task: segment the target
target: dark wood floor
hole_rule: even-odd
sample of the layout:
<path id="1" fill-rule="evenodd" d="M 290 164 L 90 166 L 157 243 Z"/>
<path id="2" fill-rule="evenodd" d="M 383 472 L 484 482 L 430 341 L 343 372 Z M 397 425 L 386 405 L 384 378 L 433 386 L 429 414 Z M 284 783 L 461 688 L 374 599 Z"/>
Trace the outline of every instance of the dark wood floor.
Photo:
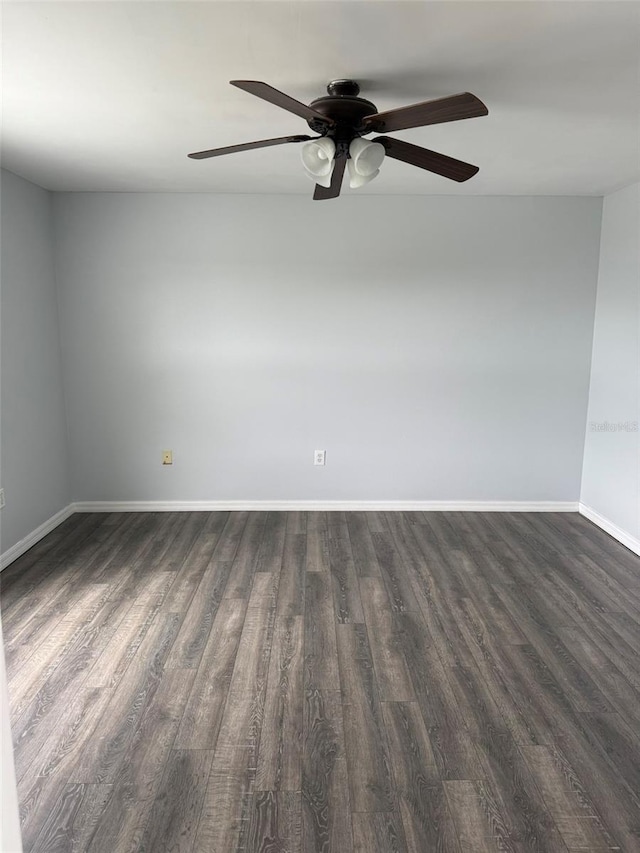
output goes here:
<path id="1" fill-rule="evenodd" d="M 640 560 L 578 515 L 474 513 L 238 513 L 76 514 L 2 574 L 2 605 L 25 851 L 115 853 L 122 851 L 222 853 L 403 853 L 640 850 Z"/>

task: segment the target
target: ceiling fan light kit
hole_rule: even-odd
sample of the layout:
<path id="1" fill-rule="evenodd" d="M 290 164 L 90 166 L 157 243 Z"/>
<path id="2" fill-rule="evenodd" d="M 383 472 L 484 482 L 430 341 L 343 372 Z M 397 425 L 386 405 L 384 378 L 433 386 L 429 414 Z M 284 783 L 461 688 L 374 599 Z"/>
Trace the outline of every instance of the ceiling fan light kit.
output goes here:
<path id="1" fill-rule="evenodd" d="M 466 181 L 478 172 L 478 167 L 406 142 L 389 137 L 378 137 L 371 141 L 361 138 L 372 132 L 383 133 L 487 115 L 489 110 L 477 97 L 467 92 L 379 113 L 372 102 L 359 97 L 359 85 L 353 80 L 336 80 L 328 83 L 326 96 L 314 100 L 307 106 L 263 82 L 234 80 L 231 84 L 305 119 L 311 130 L 319 134 L 316 138 L 305 135 L 288 136 L 197 152 L 187 155 L 193 159 L 205 159 L 231 153 L 282 144 L 305 142 L 301 153 L 304 170 L 316 183 L 314 201 L 339 197 L 345 168 L 349 168 L 350 188 L 358 188 L 368 183 L 377 176 L 385 155 L 458 182 Z"/>
<path id="2" fill-rule="evenodd" d="M 350 143 L 347 163 L 350 179 L 350 188 L 358 188 L 368 183 L 379 174 L 379 168 L 385 156 L 385 148 L 379 143 L 371 142 L 358 137 Z M 326 188 L 330 187 L 333 172 L 335 164 L 336 148 L 334 140 L 327 136 L 314 140 L 308 141 L 302 146 L 301 157 L 306 174 L 318 184 Z"/>

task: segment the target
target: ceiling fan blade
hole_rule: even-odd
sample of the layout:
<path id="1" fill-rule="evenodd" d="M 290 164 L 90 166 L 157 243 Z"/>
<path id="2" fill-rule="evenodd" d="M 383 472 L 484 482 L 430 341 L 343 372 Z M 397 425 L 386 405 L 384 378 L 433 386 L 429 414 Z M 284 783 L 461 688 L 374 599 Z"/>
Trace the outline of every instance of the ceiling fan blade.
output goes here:
<path id="1" fill-rule="evenodd" d="M 334 121 L 293 98 L 263 82 L 240 80 L 231 80 L 231 84 L 266 101 L 284 109 L 308 121 L 313 120 L 321 122 L 326 128 L 335 125 Z"/>
<path id="2" fill-rule="evenodd" d="M 235 145 L 191 153 L 187 157 L 194 159 L 204 159 L 242 151 L 288 143 L 302 142 L 316 138 L 306 135 L 294 135 Z"/>
<path id="3" fill-rule="evenodd" d="M 389 137 L 376 137 L 373 141 L 383 144 L 387 156 L 435 173 L 458 182 L 462 182 L 471 178 L 479 171 L 479 167 L 458 160 L 431 150 Z"/>
<path id="4" fill-rule="evenodd" d="M 328 188 L 317 184 L 316 185 L 313 197 L 314 200 L 322 200 L 336 198 L 340 195 L 342 182 L 347 160 L 346 156 L 336 157 L 330 186 Z"/>
<path id="5" fill-rule="evenodd" d="M 371 115 L 365 117 L 364 123 L 368 130 L 383 133 L 487 115 L 488 111 L 486 105 L 471 93 L 465 92 L 459 94 L 395 109 Z"/>

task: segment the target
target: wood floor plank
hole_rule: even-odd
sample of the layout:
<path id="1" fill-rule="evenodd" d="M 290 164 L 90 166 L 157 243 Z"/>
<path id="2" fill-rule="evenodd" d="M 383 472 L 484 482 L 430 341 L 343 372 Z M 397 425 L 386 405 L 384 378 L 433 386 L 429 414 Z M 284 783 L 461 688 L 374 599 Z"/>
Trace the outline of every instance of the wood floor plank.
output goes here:
<path id="1" fill-rule="evenodd" d="M 588 711 L 612 710 L 612 706 L 587 673 L 579 665 L 550 626 L 543 609 L 537 600 L 535 592 L 529 593 L 521 588 L 517 598 L 508 590 L 500 587 L 498 594 L 505 606 L 529 641 L 539 653 L 551 671 L 562 684 L 564 689 L 577 711 Z"/>
<path id="2" fill-rule="evenodd" d="M 148 559 L 148 569 L 154 569 L 157 565 L 163 571 L 176 572 L 180 570 L 195 546 L 196 550 L 195 558 L 199 556 L 202 566 L 202 556 L 196 553 L 204 547 L 205 551 L 209 546 L 208 536 L 200 537 L 208 518 L 208 513 L 196 512 L 189 512 L 177 514 L 185 518 L 183 523 L 179 525 L 177 533 L 165 549 L 158 551 L 155 564 L 153 559 Z"/>
<path id="3" fill-rule="evenodd" d="M 32 777 L 31 764 L 36 759 L 48 755 L 50 750 L 55 751 L 64 729 L 64 722 L 78 699 L 93 690 L 87 681 L 93 665 L 98 660 L 118 625 L 119 612 L 116 604 L 107 600 L 101 610 L 90 623 L 85 624 L 76 641 L 68 650 L 61 665 L 45 680 L 33 700 L 19 717 L 13 720 L 13 734 L 15 749 L 15 765 L 19 780 L 28 772 Z M 97 709 L 102 692 L 96 691 L 94 695 L 94 703 Z M 73 737 L 80 736 L 80 731 L 74 728 Z M 93 716 L 94 710 L 93 705 L 90 710 Z"/>
<path id="4" fill-rule="evenodd" d="M 406 853 L 407 849 L 402 824 L 397 814 L 393 812 L 386 813 L 380 812 L 371 814 L 356 812 L 353 816 L 354 853 Z"/>
<path id="5" fill-rule="evenodd" d="M 506 643 L 502 635 L 495 636 L 495 626 L 491 620 L 491 616 L 483 615 L 478 608 L 479 603 L 477 599 L 463 598 L 462 603 L 462 611 L 465 617 L 460 619 L 458 625 L 461 633 L 472 655 L 475 666 L 470 667 L 478 670 L 483 688 L 483 694 L 488 702 L 495 703 L 504 722 L 516 743 L 526 745 L 538 743 L 538 736 L 535 730 L 530 724 L 513 698 L 513 673 L 504 651 L 510 645 L 527 645 L 521 642 L 512 644 Z"/>
<path id="6" fill-rule="evenodd" d="M 394 540 L 391 533 L 381 533 L 375 532 L 371 535 L 380 570 L 387 589 L 391 606 L 395 612 L 418 611 L 419 606 L 411 580 L 402 564 L 402 560 L 394 544 Z"/>
<path id="7" fill-rule="evenodd" d="M 571 535 L 570 530 L 566 528 L 561 531 L 549 520 L 553 517 L 557 518 L 560 524 L 563 525 L 563 514 L 559 513 L 527 513 L 523 515 L 523 521 L 534 531 L 544 538 L 550 547 L 554 549 L 559 555 L 575 556 L 580 553 L 581 549 L 575 537 Z"/>
<path id="8" fill-rule="evenodd" d="M 8 604 L 14 600 L 9 594 L 12 586 L 17 583 L 25 590 L 25 585 L 32 589 L 32 583 L 37 577 L 41 583 L 43 577 L 42 571 L 44 567 L 49 567 L 56 562 L 57 555 L 62 551 L 65 559 L 74 548 L 74 544 L 86 538 L 104 522 L 106 515 L 90 513 L 74 513 L 3 570 L 0 576 L 3 597 L 8 596 Z"/>
<path id="9" fill-rule="evenodd" d="M 225 598 L 249 598 L 254 574 L 256 567 L 264 530 L 267 519 L 267 512 L 250 513 L 234 558 L 230 578 L 225 591 Z"/>
<path id="10" fill-rule="evenodd" d="M 249 806 L 249 812 L 244 836 L 241 842 L 241 849 L 250 853 L 306 853 L 302 847 L 301 795 L 299 791 L 258 791 L 252 795 Z"/>
<path id="11" fill-rule="evenodd" d="M 544 514 L 523 514 L 522 524 L 526 524 L 529 530 L 549 547 L 555 550 L 557 556 L 551 561 L 562 568 L 562 574 L 569 579 L 580 589 L 588 588 L 595 596 L 602 596 L 603 602 L 606 608 L 615 611 L 621 608 L 627 611 L 629 607 L 633 608 L 632 615 L 637 617 L 640 609 L 640 586 L 635 588 L 627 582 L 623 584 L 612 573 L 608 565 L 606 571 L 598 560 L 571 544 L 570 538 L 562 534 L 544 518 Z"/>
<path id="12" fill-rule="evenodd" d="M 305 634 L 304 643 L 305 659 L 304 663 L 305 673 L 304 677 L 305 691 L 310 688 L 319 689 L 327 693 L 338 693 L 340 689 L 336 633 L 336 622 L 333 608 L 331 579 L 327 573 L 312 572 L 307 574 L 306 580 L 305 611 Z"/>
<path id="13" fill-rule="evenodd" d="M 415 697 L 412 683 L 405 659 L 400 638 L 396 631 L 396 624 L 384 584 L 381 578 L 371 577 L 361 577 L 360 582 L 361 596 L 380 701 L 411 702 Z"/>
<path id="14" fill-rule="evenodd" d="M 445 555 L 455 551 L 459 551 L 462 546 L 462 536 L 455 524 L 450 521 L 448 512 L 423 512 L 422 517 L 426 526 L 423 530 L 429 530 L 432 538 L 432 544 L 437 543 L 441 551 Z"/>
<path id="15" fill-rule="evenodd" d="M 552 513 L 547 521 L 558 528 L 566 536 L 572 536 L 580 545 L 579 552 L 588 555 L 598 563 L 605 565 L 612 576 L 618 578 L 622 585 L 636 591 L 640 591 L 640 579 L 637 567 L 637 558 L 630 550 L 614 539 L 603 535 L 602 530 L 589 520 L 577 513 Z"/>
<path id="16" fill-rule="evenodd" d="M 583 667 L 589 671 L 600 689 L 608 696 L 620 714 L 631 728 L 640 730 L 640 681 L 635 684 L 625 677 L 590 634 L 576 626 L 575 628 L 559 628 L 558 632 L 563 642 Z"/>
<path id="17" fill-rule="evenodd" d="M 225 599 L 221 603 L 207 641 L 193 686 L 186 702 L 174 745 L 175 749 L 214 750 L 216 743 L 228 693 L 246 612 L 246 599 Z"/>
<path id="18" fill-rule="evenodd" d="M 83 631 L 85 618 L 91 618 L 97 608 L 103 603 L 108 591 L 108 585 L 101 584 L 93 586 L 91 590 L 83 599 L 82 608 L 77 608 L 72 615 L 68 615 L 55 625 L 46 638 L 26 661 L 20 663 L 8 677 L 12 713 L 17 717 L 22 713 L 39 691 L 42 681 L 47 679 L 62 661 L 66 651 L 71 648 L 74 642 Z"/>
<path id="19" fill-rule="evenodd" d="M 394 788 L 380 703 L 376 685 L 365 625 L 339 624 L 337 628 L 340 675 L 343 700 L 344 728 L 352 811 L 357 812 L 388 812 L 394 810 Z"/>
<path id="20" fill-rule="evenodd" d="M 114 782 L 118 777 L 131 745 L 135 738 L 140 719 L 155 693 L 162 678 L 164 662 L 179 629 L 180 620 L 176 613 L 157 618 L 146 634 L 138 650 L 138 659 L 127 668 L 99 722 L 100 728 L 100 738 L 91 740 L 83 751 L 79 754 L 70 774 L 70 781 L 89 784 L 93 783 L 102 784 Z"/>
<path id="21" fill-rule="evenodd" d="M 351 853 L 353 848 L 350 798 L 343 721 L 343 709 L 339 692 L 323 691 L 312 684 L 306 684 L 305 690 L 303 737 L 302 778 L 303 853 Z"/>
<path id="22" fill-rule="evenodd" d="M 526 644 L 528 640 L 496 594 L 492 584 L 472 553 L 464 551 L 453 551 L 448 562 L 449 569 L 455 573 L 463 589 L 463 596 L 456 596 L 456 603 L 464 608 L 465 602 L 472 601 L 476 610 L 481 616 L 484 632 L 494 635 L 499 642 L 513 644 Z"/>
<path id="23" fill-rule="evenodd" d="M 451 814 L 442 783 L 423 785 L 416 790 L 400 794 L 399 806 L 409 853 L 421 853 L 428 850 L 436 850 L 442 853 L 461 853 L 457 832 Z"/>
<path id="24" fill-rule="evenodd" d="M 97 583 L 109 581 L 113 575 L 123 569 L 131 569 L 134 564 L 138 570 L 143 572 L 151 566 L 162 565 L 162 556 L 169 548 L 185 521 L 185 515 L 178 513 L 167 513 L 161 525 L 153 513 L 132 513 L 124 523 L 122 534 L 110 543 L 105 543 L 93 557 L 85 570 L 89 579 Z M 138 572 L 130 575 L 131 589 L 137 589 L 139 585 Z"/>
<path id="25" fill-rule="evenodd" d="M 601 816 L 605 826 L 620 845 L 620 850 L 636 853 L 640 850 L 640 798 L 624 784 L 620 784 L 617 768 L 602 749 L 600 744 L 581 736 L 577 729 L 567 729 L 566 733 L 558 736 L 552 748 L 563 764 L 571 766 L 580 781 L 580 785 L 597 813 Z"/>
<path id="26" fill-rule="evenodd" d="M 402 637 L 403 649 L 421 711 L 425 722 L 441 779 L 480 779 L 484 776 L 474 744 L 465 724 L 456 695 L 451 685 L 450 676 L 442 663 L 421 615 L 416 613 L 397 614 L 398 630 Z"/>
<path id="27" fill-rule="evenodd" d="M 392 554 L 399 566 L 401 574 L 406 576 L 406 582 L 416 591 L 416 579 L 420 578 L 423 583 L 418 585 L 419 590 L 425 582 L 427 586 L 427 596 L 430 600 L 429 593 L 433 594 L 432 575 L 432 568 L 437 560 L 444 564 L 444 559 L 438 550 L 435 550 L 429 538 L 428 528 L 424 525 L 417 525 L 406 520 L 405 513 L 387 513 L 388 527 L 392 542 Z M 406 607 L 403 609 L 419 609 L 415 607 Z"/>
<path id="28" fill-rule="evenodd" d="M 417 702 L 393 702 L 382 703 L 384 721 L 389 741 L 389 751 L 396 789 L 405 794 L 418 793 L 421 788 L 432 784 L 439 779 L 437 764 L 423 716 Z"/>
<path id="29" fill-rule="evenodd" d="M 600 594 L 607 605 L 607 609 L 613 612 L 622 611 L 631 618 L 636 620 L 640 614 L 640 591 L 620 583 L 618 579 L 611 576 L 605 568 L 588 555 L 581 554 L 561 561 L 563 570 L 573 562 L 585 582 L 591 586 L 596 593 Z M 576 578 L 574 574 L 567 572 L 567 576 L 572 579 Z"/>
<path id="30" fill-rule="evenodd" d="M 63 773 L 73 763 L 76 752 L 83 749 L 87 742 L 94 734 L 95 729 L 101 717 L 112 698 L 113 690 L 102 688 L 88 688 L 84 687 L 65 697 L 68 701 L 63 706 L 58 704 L 55 715 L 48 714 L 40 724 L 29 727 L 23 734 L 21 741 L 16 741 L 20 748 L 16 750 L 15 767 L 16 777 L 21 784 L 24 779 L 23 790 L 28 790 L 28 782 L 39 776 L 51 777 L 56 773 Z M 56 724 L 52 731 L 52 723 Z"/>
<path id="31" fill-rule="evenodd" d="M 136 734 L 120 768 L 118 782 L 97 824 L 90 843 L 91 853 L 122 853 L 140 848 L 144 830 L 148 822 L 170 753 L 182 712 L 184 697 L 188 692 L 194 677 L 194 670 L 170 670 L 164 673 L 157 690 L 146 708 L 136 729 Z M 147 747 L 153 741 L 153 750 Z"/>
<path id="32" fill-rule="evenodd" d="M 324 572 L 328 573 L 330 570 L 329 547 L 329 535 L 328 524 L 325 512 L 308 512 L 307 531 L 307 572 Z"/>
<path id="33" fill-rule="evenodd" d="M 247 609 L 213 761 L 196 838 L 196 846 L 214 853 L 224 853 L 235 850 L 246 827 L 255 786 L 255 773 L 264 709 L 267 679 L 275 617 L 276 600 L 271 593 L 272 579 L 268 573 L 260 573 L 255 576 L 253 587 Z"/>
<path id="34" fill-rule="evenodd" d="M 162 605 L 164 599 L 166 574 L 160 573 L 152 578 L 144 590 L 136 596 L 128 610 L 124 611 L 123 617 L 117 624 L 107 644 L 96 659 L 87 676 L 84 686 L 91 687 L 104 687 L 113 688 L 119 683 L 125 671 L 136 655 L 138 650 Z M 119 607 L 120 612 L 125 608 Z"/>
<path id="35" fill-rule="evenodd" d="M 562 639 L 569 630 L 583 630 L 636 690 L 640 689 L 640 668 L 633 648 L 616 629 L 613 620 L 617 614 L 601 612 L 589 605 L 575 590 L 571 590 L 560 578 L 553 577 L 541 590 L 532 590 L 528 594 L 534 596 L 537 602 L 542 604 L 549 624 L 554 625 L 554 634 Z M 595 674 L 597 680 L 598 670 Z"/>
<path id="36" fill-rule="evenodd" d="M 284 550 L 284 543 L 287 526 L 287 514 L 282 512 L 268 512 L 261 544 L 256 563 L 256 572 L 269 572 L 276 579 L 281 573 Z"/>
<path id="37" fill-rule="evenodd" d="M 347 523 L 354 562 L 358 575 L 362 577 L 381 577 L 381 573 L 367 520 L 367 513 L 361 512 L 350 512 L 347 516 Z"/>
<path id="38" fill-rule="evenodd" d="M 337 620 L 342 623 L 359 623 L 364 622 L 364 615 L 361 602 L 358 580 L 347 531 L 347 535 L 329 539 L 330 572 L 333 586 L 334 608 Z"/>
<path id="39" fill-rule="evenodd" d="M 512 842 L 520 844 L 532 851 L 562 850 L 565 846 L 552 815 L 550 815 L 529 768 L 505 723 L 496 704 L 486 689 L 480 672 L 460 668 L 454 675 L 461 703 L 466 709 L 465 720 L 475 744 L 491 800 L 501 817 L 501 827 Z"/>
<path id="40" fill-rule="evenodd" d="M 308 513 L 303 511 L 291 511 L 287 513 L 287 533 L 294 534 L 292 535 L 299 534 L 306 535 L 308 519 Z"/>
<path id="41" fill-rule="evenodd" d="M 569 849 L 604 850 L 612 850 L 621 849 L 603 823 L 586 794 L 574 770 L 565 762 L 560 754 L 551 748 L 543 746 L 529 746 L 521 748 L 526 761 L 565 843 Z"/>
<path id="42" fill-rule="evenodd" d="M 65 792 L 67 781 L 63 776 L 58 776 L 51 780 L 41 776 L 29 780 L 28 785 L 18 784 L 19 815 L 22 839 L 23 851 L 37 850 L 36 843 L 43 831 L 47 821 L 51 815 L 59 813 L 61 809 L 59 802 Z"/>
<path id="43" fill-rule="evenodd" d="M 11 630 L 15 611 L 21 612 L 25 597 L 36 591 L 46 604 L 53 591 L 69 582 L 69 572 L 58 570 L 62 562 L 67 568 L 72 562 L 75 555 L 86 562 L 87 555 L 100 547 L 101 540 L 97 534 L 100 527 L 106 520 L 106 515 L 78 513 L 72 516 L 52 532 L 37 543 L 28 551 L 0 573 L 0 588 L 2 599 L 3 623 L 7 632 Z"/>
<path id="44" fill-rule="evenodd" d="M 212 511 L 205 514 L 205 519 L 201 529 L 201 537 L 215 536 L 219 539 L 224 530 L 229 519 L 230 511 Z"/>
<path id="45" fill-rule="evenodd" d="M 389 533 L 386 518 L 384 512 L 375 512 L 367 512 L 367 523 L 371 533 Z"/>
<path id="46" fill-rule="evenodd" d="M 217 613 L 222 603 L 224 594 L 232 569 L 232 563 L 211 562 L 204 571 L 187 608 L 183 623 L 167 661 L 167 668 L 197 668 L 199 664 Z"/>
<path id="47" fill-rule="evenodd" d="M 441 845 L 443 850 L 456 850 L 457 842 L 451 832 L 445 833 L 444 829 L 446 821 L 444 795 L 428 732 L 418 702 L 384 702 L 382 706 L 389 746 L 389 753 L 408 853 L 414 853 L 437 848 L 439 838 L 447 837 L 446 844 Z"/>
<path id="48" fill-rule="evenodd" d="M 508 687 L 512 700 L 525 722 L 525 729 L 530 736 L 522 739 L 521 744 L 548 745 L 552 743 L 558 731 L 562 732 L 567 727 L 578 724 L 579 714 L 563 691 L 562 687 L 532 645 L 503 646 L 502 655 Z"/>
<path id="49" fill-rule="evenodd" d="M 409 539 L 415 540 L 418 551 L 422 553 L 424 562 L 422 565 L 418 556 L 412 558 L 414 569 L 415 584 L 422 589 L 418 599 L 421 610 L 429 626 L 429 631 L 441 660 L 447 666 L 467 665 L 470 661 L 470 655 L 460 631 L 459 624 L 461 617 L 461 603 L 468 590 L 466 583 L 462 581 L 456 564 L 459 552 L 456 550 L 449 553 L 443 552 L 441 546 L 430 528 L 424 525 L 405 526 L 405 540 L 409 549 Z"/>
<path id="50" fill-rule="evenodd" d="M 285 539 L 282 566 L 279 579 L 278 594 L 277 616 L 281 618 L 303 615 L 304 607 L 304 595 L 306 564 L 306 534 L 294 533 L 287 532 Z"/>
<path id="51" fill-rule="evenodd" d="M 243 719 L 251 716 L 251 698 L 255 695 L 257 682 L 262 681 L 265 688 L 275 620 L 275 600 L 270 596 L 271 578 L 268 573 L 261 573 L 256 578 L 247 607 L 241 638 L 232 678 L 232 691 L 239 704 Z M 234 727 L 233 717 L 234 709 L 229 706 L 227 716 L 230 737 Z M 230 696 L 231 706 L 235 703 Z M 232 742 L 236 742 L 235 737 L 231 737 Z"/>
<path id="52" fill-rule="evenodd" d="M 506 851 L 517 853 L 517 849 L 510 838 L 507 827 L 492 792 L 484 781 L 461 780 L 459 781 L 445 781 L 444 786 L 448 802 L 456 828 L 461 850 L 465 853 L 496 853 Z M 562 848 L 554 848 L 558 853 L 567 853 Z"/>
<path id="53" fill-rule="evenodd" d="M 186 750 L 173 749 L 169 754 L 162 779 L 158 788 L 141 841 L 140 850 L 156 853 L 191 853 L 194 849 L 196 831 L 199 820 L 213 757 L 213 751 L 192 749 Z"/>
<path id="54" fill-rule="evenodd" d="M 602 749 L 616 768 L 619 778 L 638 799 L 640 804 L 640 744 L 637 737 L 637 729 L 629 728 L 623 718 L 616 712 L 608 713 L 589 713 L 580 715 L 583 725 L 588 731 L 599 743 Z"/>
<path id="55" fill-rule="evenodd" d="M 301 787 L 301 774 L 303 698 L 302 694 L 304 621 L 302 616 L 277 617 L 272 646 L 263 721 L 261 729 L 255 784 L 256 790 L 275 792 L 280 791 L 299 792 Z"/>
<path id="56" fill-rule="evenodd" d="M 585 725 L 588 716 L 576 711 L 533 648 L 525 646 L 514 646 L 505 648 L 513 674 L 511 684 L 513 697 L 532 727 L 536 729 L 538 745 L 545 745 L 561 754 L 565 763 L 573 767 L 591 801 L 611 832 L 615 833 L 624 850 L 640 851 L 640 802 L 637 797 L 620 778 L 619 770 L 589 726 Z"/>
<path id="57" fill-rule="evenodd" d="M 172 593 L 170 599 L 167 603 L 166 608 L 179 612 L 184 610 L 189 606 L 205 572 L 211 561 L 219 538 L 216 534 L 203 534 L 197 538 L 176 574 L 172 586 Z"/>
<path id="58" fill-rule="evenodd" d="M 634 654 L 633 659 L 637 661 L 640 654 L 640 633 L 638 630 L 638 625 L 639 619 L 630 617 L 624 613 L 612 613 L 608 615 L 608 621 L 615 631 L 620 643 L 624 643 L 633 650 Z"/>
<path id="59" fill-rule="evenodd" d="M 24 612 L 12 620 L 10 631 L 11 640 L 5 644 L 5 656 L 9 674 L 15 669 L 21 668 L 25 660 L 33 653 L 65 615 L 86 604 L 86 595 L 100 586 L 104 589 L 106 585 L 90 584 L 73 572 L 57 572 L 55 579 L 67 579 L 64 583 L 52 584 L 53 578 L 48 578 L 47 584 L 32 594 L 25 596 L 23 600 L 25 605 Z"/>
<path id="60" fill-rule="evenodd" d="M 97 824 L 113 793 L 113 785 L 104 785 L 71 783 L 64 786 L 58 799 L 54 804 L 40 833 L 34 843 L 34 847 L 43 853 L 86 853 Z M 30 849 L 25 844 L 25 850 Z"/>
<path id="61" fill-rule="evenodd" d="M 354 853 L 431 853 L 640 851 L 640 560 L 576 513 L 352 513 L 341 512 L 202 512 L 81 514 L 72 517 L 2 573 L 0 592 L 10 684 L 15 760 L 25 853 L 161 853 Z"/>
<path id="62" fill-rule="evenodd" d="M 238 512 L 230 512 L 222 531 L 216 548 L 215 555 L 216 561 L 224 563 L 233 561 L 235 557 L 247 523 L 250 513 L 243 511 Z"/>
<path id="63" fill-rule="evenodd" d="M 343 511 L 330 511 L 325 514 L 327 525 L 328 534 L 330 539 L 341 539 L 346 541 L 350 540 L 347 522 L 347 513 Z"/>
<path id="64" fill-rule="evenodd" d="M 510 584 L 514 582 L 508 563 L 503 561 L 489 546 L 495 534 L 475 518 L 478 513 L 452 512 L 447 515 L 457 527 L 461 543 L 461 549 L 475 565 L 481 578 L 489 584 L 495 583 Z"/>

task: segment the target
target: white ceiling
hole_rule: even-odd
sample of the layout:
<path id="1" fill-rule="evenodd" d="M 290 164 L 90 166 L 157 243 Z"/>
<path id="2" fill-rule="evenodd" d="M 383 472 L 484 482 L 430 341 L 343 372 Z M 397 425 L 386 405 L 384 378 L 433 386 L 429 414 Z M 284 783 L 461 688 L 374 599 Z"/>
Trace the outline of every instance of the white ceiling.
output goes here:
<path id="1" fill-rule="evenodd" d="M 3 2 L 3 166 L 51 190 L 176 191 L 239 193 L 312 193 L 312 184 L 301 170 L 298 145 L 286 145 L 202 161 L 187 160 L 187 152 L 276 136 L 309 132 L 304 121 L 227 84 L 233 78 L 262 80 L 306 103 L 324 94 L 327 81 L 345 76 L 358 80 L 363 94 L 382 110 L 469 90 L 486 102 L 490 116 L 400 132 L 393 135 L 480 166 L 480 174 L 461 185 L 387 158 L 377 180 L 357 192 L 383 194 L 514 194 L 601 195 L 640 179 L 640 5 L 636 2 L 472 2 L 399 2 L 392 0 L 353 2 L 237 2 L 28 2 Z"/>

